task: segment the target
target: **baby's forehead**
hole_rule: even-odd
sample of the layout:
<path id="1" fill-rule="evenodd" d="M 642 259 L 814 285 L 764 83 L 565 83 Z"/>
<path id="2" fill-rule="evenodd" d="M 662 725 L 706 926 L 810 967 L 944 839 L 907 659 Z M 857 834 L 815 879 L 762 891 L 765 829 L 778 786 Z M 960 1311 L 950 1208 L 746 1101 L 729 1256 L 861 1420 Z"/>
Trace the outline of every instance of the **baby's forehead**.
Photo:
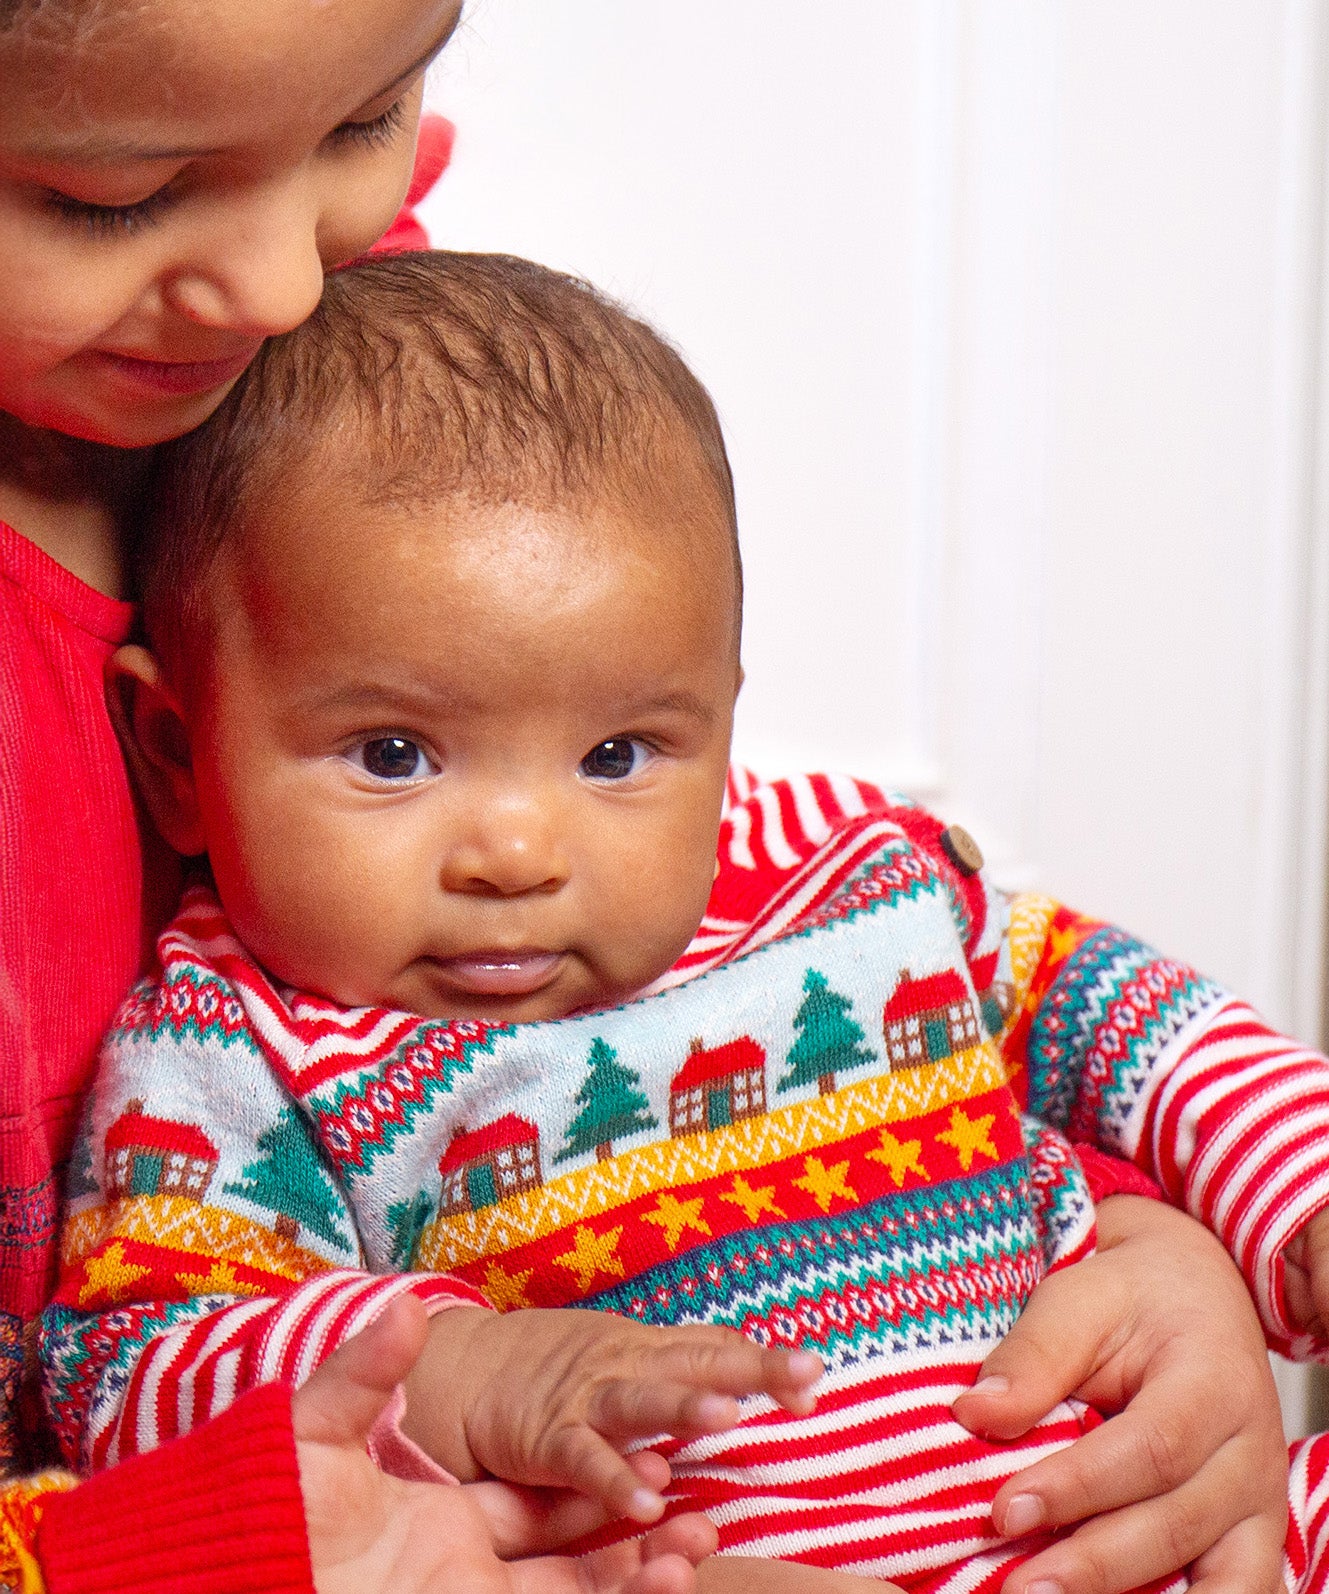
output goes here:
<path id="1" fill-rule="evenodd" d="M 468 581 L 485 586 L 496 608 L 515 587 L 544 584 L 561 595 L 580 585 L 636 592 L 659 588 L 714 616 L 736 635 L 741 605 L 741 577 L 733 526 L 713 492 L 701 481 L 660 480 L 653 491 L 608 481 L 566 496 L 533 487 L 529 493 L 494 501 L 465 488 L 446 493 L 421 493 L 362 482 L 324 456 L 293 472 L 262 505 L 252 507 L 234 540 L 230 570 L 240 575 L 240 593 L 258 594 L 274 585 L 308 587 L 355 582 L 361 589 L 398 580 L 404 565 L 420 585 Z"/>

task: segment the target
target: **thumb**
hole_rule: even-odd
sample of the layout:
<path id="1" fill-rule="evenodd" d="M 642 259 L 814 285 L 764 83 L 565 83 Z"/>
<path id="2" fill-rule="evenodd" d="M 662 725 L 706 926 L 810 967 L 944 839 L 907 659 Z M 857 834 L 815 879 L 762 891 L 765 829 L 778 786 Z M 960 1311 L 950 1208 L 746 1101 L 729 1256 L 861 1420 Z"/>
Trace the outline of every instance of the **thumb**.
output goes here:
<path id="1" fill-rule="evenodd" d="M 1320 1210 L 1301 1231 L 1304 1236 L 1304 1256 L 1303 1265 L 1309 1278 L 1309 1289 L 1314 1310 L 1303 1313 L 1302 1326 L 1309 1332 L 1323 1333 L 1323 1325 L 1329 1322 L 1329 1211 Z"/>
<path id="2" fill-rule="evenodd" d="M 1100 1329 L 1104 1316 L 1101 1299 L 1091 1299 L 1096 1292 L 1064 1289 L 1065 1272 L 1045 1277 L 1002 1343 L 984 1361 L 976 1384 L 953 1402 L 953 1414 L 962 1425 L 980 1437 L 1007 1440 L 1018 1438 L 1089 1378 L 1097 1367 Z"/>
<path id="3" fill-rule="evenodd" d="M 320 1366 L 292 1398 L 292 1418 L 296 1441 L 363 1447 L 380 1414 L 421 1353 L 428 1335 L 428 1318 L 423 1304 L 414 1295 L 407 1294 L 395 1297 L 372 1323 L 342 1346 Z"/>

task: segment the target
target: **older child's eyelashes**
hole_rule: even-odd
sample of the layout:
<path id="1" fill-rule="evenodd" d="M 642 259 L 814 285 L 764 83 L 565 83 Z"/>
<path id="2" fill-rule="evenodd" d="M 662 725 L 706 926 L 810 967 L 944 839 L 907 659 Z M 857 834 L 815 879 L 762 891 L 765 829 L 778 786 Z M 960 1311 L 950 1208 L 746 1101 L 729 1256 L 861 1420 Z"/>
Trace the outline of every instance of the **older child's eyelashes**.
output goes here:
<path id="1" fill-rule="evenodd" d="M 347 121 L 334 128 L 328 139 L 335 144 L 358 144 L 373 148 L 390 144 L 406 123 L 405 99 L 396 102 L 378 117 L 365 121 Z"/>
<path id="2" fill-rule="evenodd" d="M 610 782 L 623 780 L 640 772 L 651 756 L 651 749 L 637 738 L 617 737 L 605 740 L 589 751 L 581 761 L 579 768 L 581 774 L 591 779 Z"/>
<path id="3" fill-rule="evenodd" d="M 150 226 L 171 203 L 171 190 L 163 188 L 130 204 L 112 205 L 83 200 L 54 189 L 45 190 L 45 204 L 60 217 L 96 235 L 131 234 Z"/>
<path id="4" fill-rule="evenodd" d="M 379 783 L 397 785 L 414 785 L 439 772 L 437 766 L 418 743 L 404 736 L 386 735 L 364 741 L 351 748 L 344 755 L 355 768 Z"/>

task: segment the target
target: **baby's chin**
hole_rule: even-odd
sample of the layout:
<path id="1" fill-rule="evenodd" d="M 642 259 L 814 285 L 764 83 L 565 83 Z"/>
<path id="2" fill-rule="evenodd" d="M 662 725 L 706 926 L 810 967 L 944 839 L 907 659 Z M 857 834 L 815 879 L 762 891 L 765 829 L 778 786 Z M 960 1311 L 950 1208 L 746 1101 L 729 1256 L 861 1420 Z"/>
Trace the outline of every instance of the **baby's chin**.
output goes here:
<path id="1" fill-rule="evenodd" d="M 547 967 L 516 968 L 508 978 L 501 969 L 487 979 L 473 968 L 458 968 L 459 960 L 419 959 L 374 997 L 346 1001 L 334 995 L 343 1006 L 379 1006 L 433 1020 L 473 1022 L 495 1027 L 544 1022 L 618 1005 L 650 981 L 615 982 L 598 977 L 577 958 L 562 953 Z"/>

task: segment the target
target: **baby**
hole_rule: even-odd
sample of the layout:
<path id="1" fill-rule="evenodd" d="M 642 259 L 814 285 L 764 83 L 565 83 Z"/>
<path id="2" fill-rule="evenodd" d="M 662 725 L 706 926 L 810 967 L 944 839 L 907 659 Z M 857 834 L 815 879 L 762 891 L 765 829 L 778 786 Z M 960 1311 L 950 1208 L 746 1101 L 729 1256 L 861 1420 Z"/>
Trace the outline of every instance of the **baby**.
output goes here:
<path id="1" fill-rule="evenodd" d="M 574 1482 L 644 1519 L 656 1511 L 614 1447 L 669 1428 L 674 1501 L 711 1512 L 726 1551 L 944 1589 L 994 1587 L 1042 1538 L 999 1536 L 990 1516 L 1001 1483 L 1097 1419 L 1062 1405 L 1014 1444 L 975 1438 L 950 1412 L 1041 1276 L 1093 1248 L 1093 1195 L 1133 1184 L 1099 1149 L 1135 1159 L 1220 1234 L 1245 1271 L 1272 1337 L 1289 1344 L 1283 1254 L 1329 1200 L 1329 1153 L 1304 1133 L 1329 1112 L 1329 1069 L 1195 973 L 1045 899 L 993 891 L 970 837 L 857 781 L 813 776 L 761 787 L 728 766 L 742 602 L 732 483 L 711 401 L 671 348 L 584 285 L 512 258 L 428 255 L 362 265 L 335 277 L 313 319 L 267 347 L 211 422 L 166 452 L 145 558 L 148 649 L 123 649 L 113 681 L 131 754 L 158 827 L 178 851 L 208 864 L 108 1039 L 74 1171 L 60 1291 L 44 1328 L 50 1410 L 70 1454 L 101 1464 L 195 1424 L 255 1382 L 304 1374 L 395 1291 L 439 1309 L 382 1464 Z M 632 1339 L 633 1323 L 735 1327 L 757 1345 L 815 1351 L 828 1368 L 811 1412 L 809 1359 L 734 1367 L 725 1341 L 691 1380 L 675 1342 Z M 1299 1454 L 1288 1565 L 1306 1588 L 1320 1577 L 1304 1499 L 1324 1470 L 1318 1442 Z M 736 1432 L 704 1393 L 759 1387 Z M 569 1304 L 618 1315 L 597 1337 Z M 650 1357 L 669 1357 L 666 1386 L 651 1390 Z"/>

